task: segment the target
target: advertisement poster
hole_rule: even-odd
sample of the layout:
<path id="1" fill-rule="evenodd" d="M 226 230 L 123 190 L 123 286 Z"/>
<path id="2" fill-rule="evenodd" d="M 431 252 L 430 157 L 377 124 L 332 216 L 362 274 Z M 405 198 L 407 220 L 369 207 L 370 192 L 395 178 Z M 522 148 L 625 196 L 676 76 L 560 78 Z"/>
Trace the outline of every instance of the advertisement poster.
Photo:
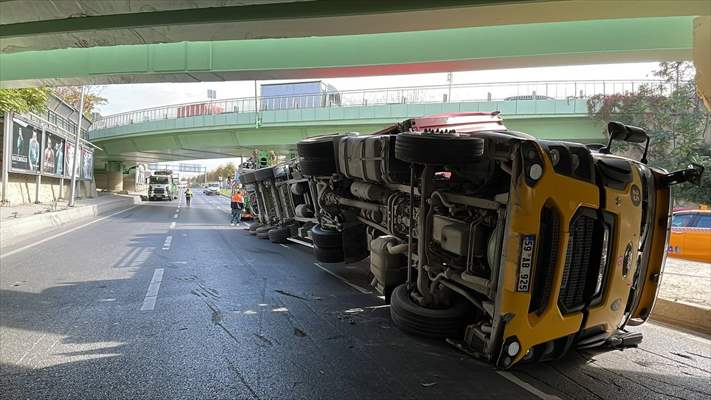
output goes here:
<path id="1" fill-rule="evenodd" d="M 82 163 L 82 176 L 81 174 L 82 179 L 89 180 L 93 179 L 93 151 L 82 147 L 81 155 Z"/>
<path id="2" fill-rule="evenodd" d="M 65 150 L 64 154 L 65 162 L 65 176 L 71 177 L 72 173 L 72 166 L 73 164 L 78 177 L 80 170 L 80 162 L 74 163 L 74 151 L 75 147 L 74 143 L 66 141 L 65 144 Z"/>
<path id="3" fill-rule="evenodd" d="M 42 157 L 42 172 L 57 175 L 63 175 L 64 165 L 65 139 L 46 131 L 45 146 Z"/>
<path id="4" fill-rule="evenodd" d="M 33 171 L 38 172 L 40 163 L 40 151 L 41 131 L 22 121 L 14 119 L 12 126 L 12 143 L 11 166 L 14 169 Z"/>

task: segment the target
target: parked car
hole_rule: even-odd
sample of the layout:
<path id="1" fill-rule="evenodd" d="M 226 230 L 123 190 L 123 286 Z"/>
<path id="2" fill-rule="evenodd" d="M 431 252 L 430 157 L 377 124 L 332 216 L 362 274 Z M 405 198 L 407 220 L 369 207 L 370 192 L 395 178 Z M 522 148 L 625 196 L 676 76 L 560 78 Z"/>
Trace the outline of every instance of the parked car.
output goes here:
<path id="1" fill-rule="evenodd" d="M 452 113 L 409 119 L 370 135 L 338 134 L 308 138 L 297 143 L 298 161 L 284 165 L 286 173 L 262 169 L 244 175 L 242 181 L 255 196 L 260 208 L 259 223 L 251 227 L 259 237 L 282 240 L 285 236 L 309 241 L 319 262 L 354 262 L 368 257 L 375 287 L 390 303 L 391 321 L 403 331 L 428 337 L 451 339 L 453 344 L 503 369 L 524 361 L 541 361 L 560 357 L 572 348 L 636 346 L 642 334 L 626 332 L 625 326 L 642 324 L 650 317 L 655 301 L 669 233 L 670 185 L 687 181 L 699 184 L 703 168 L 697 165 L 670 174 L 647 166 L 646 162 L 609 154 L 613 139 L 649 146 L 648 135 L 639 128 L 616 123 L 609 123 L 610 142 L 603 146 L 544 140 L 506 128 L 499 113 Z"/>
<path id="2" fill-rule="evenodd" d="M 711 210 L 687 210 L 673 213 L 671 232 L 668 249 L 668 255 L 672 257 L 704 262 L 711 263 Z"/>

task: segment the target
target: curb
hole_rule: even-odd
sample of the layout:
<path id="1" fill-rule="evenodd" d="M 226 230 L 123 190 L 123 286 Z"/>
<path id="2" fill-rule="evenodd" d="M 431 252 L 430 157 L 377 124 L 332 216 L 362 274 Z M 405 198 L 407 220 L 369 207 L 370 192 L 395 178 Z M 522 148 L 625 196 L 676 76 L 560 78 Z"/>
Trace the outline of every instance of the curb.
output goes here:
<path id="1" fill-rule="evenodd" d="M 658 298 L 651 316 L 651 319 L 673 325 L 678 326 L 706 334 L 711 334 L 711 308 L 689 303 Z"/>
<path id="2" fill-rule="evenodd" d="M 96 216 L 121 208 L 141 203 L 140 197 L 131 196 L 121 196 L 115 200 L 109 201 L 104 203 L 81 206 L 54 212 L 40 214 L 12 220 L 4 220 L 0 226 L 0 241 L 3 245 L 7 245 L 10 241 L 32 233 L 56 227 L 85 218 Z"/>

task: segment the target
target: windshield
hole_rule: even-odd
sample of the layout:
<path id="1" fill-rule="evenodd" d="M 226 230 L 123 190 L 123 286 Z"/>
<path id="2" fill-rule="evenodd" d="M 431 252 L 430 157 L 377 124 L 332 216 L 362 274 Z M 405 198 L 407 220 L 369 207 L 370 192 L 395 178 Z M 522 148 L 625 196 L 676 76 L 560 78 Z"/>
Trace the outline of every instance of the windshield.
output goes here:
<path id="1" fill-rule="evenodd" d="M 158 176 L 151 176 L 149 182 L 152 184 L 167 184 L 169 183 L 169 179 L 168 177 Z"/>

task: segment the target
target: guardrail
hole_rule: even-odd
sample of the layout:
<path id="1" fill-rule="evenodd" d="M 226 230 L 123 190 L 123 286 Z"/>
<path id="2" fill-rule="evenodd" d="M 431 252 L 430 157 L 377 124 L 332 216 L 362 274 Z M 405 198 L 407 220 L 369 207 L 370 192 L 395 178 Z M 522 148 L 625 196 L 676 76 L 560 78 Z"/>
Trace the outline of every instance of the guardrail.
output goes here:
<path id="1" fill-rule="evenodd" d="M 239 98 L 185 103 L 151 108 L 121 113 L 103 117 L 95 121 L 90 128 L 91 131 L 150 121 L 205 115 L 214 115 L 228 113 L 241 113 L 312 108 L 355 107 L 395 104 L 415 104 L 490 101 L 541 101 L 557 99 L 579 99 L 601 94 L 607 95 L 637 92 L 642 85 L 662 94 L 671 92 L 672 84 L 657 80 L 592 80 L 590 81 L 544 81 L 510 82 L 402 87 L 325 92 L 307 95 Z"/>

